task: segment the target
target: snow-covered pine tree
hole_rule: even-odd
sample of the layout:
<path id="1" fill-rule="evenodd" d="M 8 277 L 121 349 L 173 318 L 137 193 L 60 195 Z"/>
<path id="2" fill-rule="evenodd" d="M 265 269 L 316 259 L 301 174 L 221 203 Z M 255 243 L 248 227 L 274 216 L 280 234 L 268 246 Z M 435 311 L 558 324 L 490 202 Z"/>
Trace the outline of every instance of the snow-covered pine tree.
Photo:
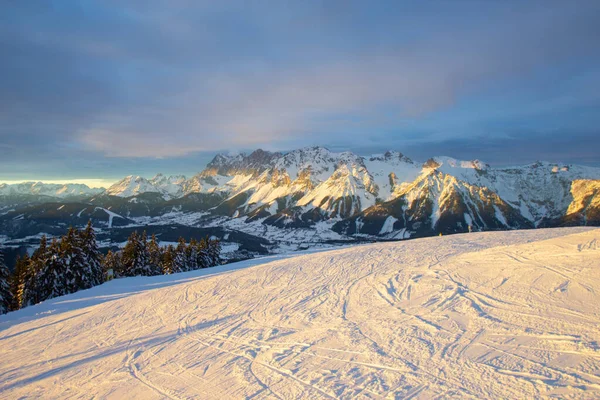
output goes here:
<path id="1" fill-rule="evenodd" d="M 139 241 L 139 246 L 137 250 L 137 254 L 136 271 L 135 275 L 148 276 L 153 275 L 151 266 L 150 265 L 150 252 L 149 254 L 147 235 L 146 231 L 144 230 L 141 237 Z"/>
<path id="2" fill-rule="evenodd" d="M 207 238 L 203 238 L 197 243 L 198 263 L 201 269 L 202 268 L 206 268 L 210 266 L 210 263 L 208 249 L 208 240 Z"/>
<path id="3" fill-rule="evenodd" d="M 90 220 L 81 235 L 82 247 L 86 265 L 89 276 L 88 281 L 91 285 L 90 287 L 98 285 L 104 282 L 103 271 L 101 262 L 102 260 L 102 256 L 97 243 L 95 232 L 92 226 L 91 220 Z"/>
<path id="4" fill-rule="evenodd" d="M 38 303 L 40 301 L 40 295 L 35 268 L 32 260 L 26 253 L 24 256 L 17 259 L 14 273 L 18 275 L 17 304 L 20 309 L 21 308 Z"/>
<path id="5" fill-rule="evenodd" d="M 81 233 L 76 228 L 70 227 L 67 234 L 61 238 L 60 255 L 65 268 L 64 272 L 65 292 L 67 294 L 76 292 L 80 290 L 92 287 L 91 282 L 91 272 L 82 247 Z"/>
<path id="6" fill-rule="evenodd" d="M 48 250 L 49 256 L 44 266 L 35 276 L 35 286 L 38 292 L 39 301 L 43 301 L 52 298 L 67 294 L 68 287 L 66 278 L 67 274 L 67 267 L 61 254 L 61 242 L 54 238 Z M 27 304 L 23 304 L 25 307 Z"/>
<path id="7" fill-rule="evenodd" d="M 124 271 L 125 271 L 123 263 L 123 253 L 120 249 L 119 251 L 114 252 L 114 276 L 118 278 L 118 277 L 122 277 L 125 276 Z"/>
<path id="8" fill-rule="evenodd" d="M 140 247 L 139 238 L 137 231 L 133 231 L 129 237 L 127 242 L 125 246 L 122 251 L 122 276 L 134 276 L 137 269 L 138 256 L 137 253 Z"/>
<path id="9" fill-rule="evenodd" d="M 24 265 L 19 256 L 16 261 L 15 269 L 10 279 L 10 285 L 11 291 L 13 295 L 13 300 L 11 306 L 11 310 L 17 310 L 21 308 L 21 295 L 23 288 L 23 282 L 25 270 L 24 269 Z"/>
<path id="10" fill-rule="evenodd" d="M 13 300 L 13 293 L 11 292 L 10 277 L 10 272 L 4 261 L 4 256 L 1 250 L 0 252 L 0 314 L 4 314 L 10 311 Z"/>
<path id="11" fill-rule="evenodd" d="M 161 261 L 162 271 L 163 274 L 169 274 L 173 273 L 173 266 L 175 255 L 175 250 L 173 246 L 169 244 L 164 250 Z"/>
<path id="12" fill-rule="evenodd" d="M 187 248 L 188 266 L 188 270 L 195 270 L 201 268 L 199 262 L 198 243 L 196 239 L 192 238 Z"/>
<path id="13" fill-rule="evenodd" d="M 178 244 L 175 250 L 173 261 L 172 269 L 172 273 L 176 273 L 188 271 L 188 267 L 187 246 L 184 238 L 180 237 Z"/>
<path id="14" fill-rule="evenodd" d="M 125 276 L 123 265 L 123 251 L 115 251 L 109 250 L 106 254 L 102 260 L 102 272 L 105 281 L 108 280 L 108 276 L 109 270 L 112 270 L 112 278 L 121 278 Z"/>
<path id="15" fill-rule="evenodd" d="M 219 240 L 215 238 L 216 239 L 208 239 L 208 250 L 209 266 L 216 266 L 221 264 L 221 260 L 220 256 L 221 250 L 221 244 Z"/>
<path id="16" fill-rule="evenodd" d="M 47 239 L 45 235 L 40 238 L 40 243 L 37 249 L 33 252 L 28 269 L 26 273 L 25 286 L 26 284 L 26 293 L 24 296 L 25 304 L 21 303 L 24 306 L 38 303 L 44 299 L 40 299 L 40 294 L 38 288 L 38 275 L 46 266 L 51 256 L 50 249 L 47 244 Z"/>
<path id="17" fill-rule="evenodd" d="M 112 250 L 108 250 L 108 251 L 104 257 L 102 257 L 102 273 L 106 282 L 109 278 L 108 276 L 109 274 L 109 270 L 113 278 L 116 277 L 117 270 L 116 267 L 115 253 L 112 252 Z"/>
<path id="18" fill-rule="evenodd" d="M 135 230 L 130 236 L 126 245 L 122 253 L 123 276 L 148 276 L 152 275 L 152 270 L 150 266 L 150 257 L 147 240 L 147 236 L 145 230 L 141 236 Z"/>
<path id="19" fill-rule="evenodd" d="M 161 263 L 162 255 L 162 251 L 157 240 L 155 235 L 153 233 L 147 247 L 149 255 L 149 259 L 148 263 L 149 267 L 150 275 L 159 275 L 163 273 Z"/>

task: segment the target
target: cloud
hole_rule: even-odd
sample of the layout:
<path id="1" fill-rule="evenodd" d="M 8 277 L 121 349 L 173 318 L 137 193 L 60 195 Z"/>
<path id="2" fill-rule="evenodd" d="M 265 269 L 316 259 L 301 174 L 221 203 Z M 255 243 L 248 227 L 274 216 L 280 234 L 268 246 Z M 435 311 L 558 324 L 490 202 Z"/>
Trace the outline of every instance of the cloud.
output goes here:
<path id="1" fill-rule="evenodd" d="M 469 160 L 478 159 L 491 164 L 500 166 L 525 164 L 537 161 L 562 162 L 568 163 L 600 166 L 596 150 L 600 145 L 600 136 L 597 131 L 578 132 L 559 130 L 545 132 L 519 131 L 500 137 L 482 136 L 467 138 L 456 138 L 426 143 L 417 143 L 406 147 L 406 153 L 418 160 L 423 160 L 436 155 L 450 155 L 457 158 Z"/>
<path id="2" fill-rule="evenodd" d="M 478 115 L 454 112 L 459 107 L 476 110 L 482 95 L 504 99 L 498 111 L 512 104 L 524 105 L 521 114 L 538 116 L 569 108 L 598 104 L 598 99 L 578 96 L 565 100 L 565 92 L 574 93 L 570 81 L 573 76 L 587 77 L 575 87 L 594 87 L 599 75 L 584 73 L 600 66 L 598 19 L 600 15 L 599 2 L 582 0 L 575 5 L 564 2 L 466 2 L 438 3 L 434 14 L 429 6 L 398 2 L 371 4 L 357 2 L 241 3 L 175 1 L 167 7 L 160 1 L 103 2 L 63 2 L 52 5 L 40 1 L 38 10 L 17 2 L 0 22 L 0 49 L 6 61 L 0 65 L 0 136 L 5 147 L 0 147 L 0 156 L 15 160 L 26 158 L 26 152 L 9 150 L 28 146 L 64 157 L 77 151 L 99 158 L 180 158 L 201 152 L 258 147 L 280 149 L 309 144 L 355 147 L 390 144 L 401 146 L 477 138 L 481 135 L 482 115 L 492 118 L 487 110 Z M 523 88 L 542 94 L 551 108 L 523 103 Z M 499 112 L 494 118 L 511 130 L 506 111 Z"/>
<path id="3" fill-rule="evenodd" d="M 81 131 L 81 138 L 84 143 L 111 156 L 174 156 L 196 151 L 283 143 L 297 135 L 313 138 L 354 129 L 340 115 L 352 114 L 354 118 L 367 121 L 385 117 L 391 124 L 401 124 L 404 119 L 421 117 L 437 110 L 452 106 L 459 98 L 495 82 L 530 74 L 540 65 L 551 64 L 597 49 L 588 33 L 598 35 L 594 20 L 581 9 L 566 7 L 543 8 L 524 9 L 522 15 L 501 10 L 500 15 L 486 21 L 485 26 L 467 20 L 465 26 L 442 27 L 410 42 L 381 48 L 360 48 L 351 54 L 344 53 L 298 66 L 288 65 L 283 68 L 267 63 L 256 67 L 251 63 L 224 73 L 212 71 L 185 71 L 167 87 L 150 83 L 153 95 L 162 100 L 155 104 L 134 104 L 122 113 L 103 118 L 109 123 Z M 124 128 L 110 124 L 121 117 L 127 121 Z M 242 65 L 248 60 L 241 56 Z"/>

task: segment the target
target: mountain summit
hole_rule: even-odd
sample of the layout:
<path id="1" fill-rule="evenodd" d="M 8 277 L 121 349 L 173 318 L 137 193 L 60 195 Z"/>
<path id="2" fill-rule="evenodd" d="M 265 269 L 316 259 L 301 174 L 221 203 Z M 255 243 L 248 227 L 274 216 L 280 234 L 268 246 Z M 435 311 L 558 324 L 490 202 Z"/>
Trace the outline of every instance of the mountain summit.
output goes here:
<path id="1" fill-rule="evenodd" d="M 415 162 L 401 153 L 392 151 L 363 157 L 350 152 L 333 152 L 323 147 L 308 147 L 284 153 L 257 150 L 249 154 L 216 155 L 203 171 L 188 179 L 182 176 L 167 177 L 160 174 L 149 180 L 139 177 L 127 177 L 106 190 L 106 194 L 127 198 L 145 193 L 158 193 L 166 200 L 176 201 L 194 195 L 202 195 L 207 204 L 219 203 L 206 210 L 215 215 L 284 228 L 307 228 L 324 221 L 331 221 L 333 230 L 341 234 L 377 236 L 404 238 L 413 236 L 474 230 L 529 228 L 584 221 L 589 224 L 596 221 L 594 188 L 600 178 L 600 169 L 573 165 L 539 162 L 519 167 L 495 168 L 479 160 L 465 161 L 443 156 L 433 157 L 425 162 Z M 182 211 L 180 205 L 168 211 Z M 591 213 L 583 204 L 591 204 Z M 579 214 L 570 217 L 571 210 Z"/>
<path id="2" fill-rule="evenodd" d="M 223 225 L 255 235 L 268 235 L 273 241 L 297 229 L 311 230 L 293 240 L 305 242 L 307 235 L 317 235 L 314 240 L 354 238 L 403 238 L 472 231 L 546 227 L 569 225 L 600 225 L 600 168 L 537 161 L 526 166 L 495 168 L 479 160 L 466 161 L 443 156 L 433 157 L 424 162 L 412 160 L 399 152 L 389 151 L 382 154 L 363 156 L 348 152 L 333 152 L 323 147 L 308 147 L 284 153 L 261 150 L 233 155 L 221 154 L 215 156 L 201 172 L 189 178 L 181 175 L 169 176 L 158 174 L 150 179 L 139 176 L 127 176 L 101 193 L 80 185 L 53 186 L 36 183 L 17 185 L 0 185 L 0 206 L 15 212 L 5 215 L 5 220 L 31 214 L 15 207 L 20 200 L 3 201 L 17 193 L 49 193 L 46 198 L 62 200 L 73 194 L 87 195 L 87 204 L 113 212 L 125 218 L 141 218 L 145 224 L 150 216 L 158 224 L 165 215 L 172 222 L 197 226 Z M 65 217 L 73 219 L 72 211 Z"/>

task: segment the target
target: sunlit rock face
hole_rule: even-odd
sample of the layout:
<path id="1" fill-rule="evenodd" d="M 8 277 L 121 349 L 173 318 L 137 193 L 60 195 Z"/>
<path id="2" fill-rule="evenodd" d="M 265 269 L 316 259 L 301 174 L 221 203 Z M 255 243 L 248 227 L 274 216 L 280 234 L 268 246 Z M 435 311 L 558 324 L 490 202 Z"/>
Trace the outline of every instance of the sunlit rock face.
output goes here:
<path id="1" fill-rule="evenodd" d="M 36 204 L 78 192 L 86 204 L 101 207 L 128 218 L 157 217 L 174 213 L 205 213 L 208 219 L 226 218 L 220 222 L 235 221 L 236 229 L 244 229 L 252 224 L 252 233 L 260 232 L 260 226 L 325 230 L 336 235 L 360 237 L 399 238 L 472 231 L 600 224 L 599 188 L 600 169 L 581 166 L 540 162 L 518 167 L 494 168 L 478 160 L 464 161 L 446 157 L 434 157 L 424 162 L 415 162 L 401 153 L 392 151 L 364 157 L 350 152 L 334 153 L 323 147 L 309 147 L 285 153 L 257 150 L 249 154 L 218 155 L 199 173 L 191 177 L 157 175 L 151 179 L 129 175 L 101 193 L 75 185 L 52 187 L 39 184 L 0 186 L 0 205 L 7 209 L 24 200 L 13 196 L 50 193 L 53 197 L 35 198 Z"/>

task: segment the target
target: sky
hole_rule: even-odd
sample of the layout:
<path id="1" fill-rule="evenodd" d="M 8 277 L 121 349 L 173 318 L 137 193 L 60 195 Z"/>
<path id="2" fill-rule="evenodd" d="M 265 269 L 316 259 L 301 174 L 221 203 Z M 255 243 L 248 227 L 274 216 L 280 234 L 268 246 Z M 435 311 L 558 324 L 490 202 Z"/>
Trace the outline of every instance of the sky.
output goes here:
<path id="1" fill-rule="evenodd" d="M 462 159 L 479 159 L 494 165 L 526 164 L 538 160 L 600 166 L 600 0 L 491 1 L 468 0 L 420 2 L 412 1 L 326 1 L 80 0 L 33 0 L 1 2 L 0 24 L 0 181 L 40 180 L 109 182 L 131 174 L 151 177 L 158 172 L 191 175 L 202 170 L 215 154 L 257 149 L 284 151 L 320 144 L 334 151 L 351 151 L 364 155 L 395 149 L 418 161 L 442 154 Z"/>

